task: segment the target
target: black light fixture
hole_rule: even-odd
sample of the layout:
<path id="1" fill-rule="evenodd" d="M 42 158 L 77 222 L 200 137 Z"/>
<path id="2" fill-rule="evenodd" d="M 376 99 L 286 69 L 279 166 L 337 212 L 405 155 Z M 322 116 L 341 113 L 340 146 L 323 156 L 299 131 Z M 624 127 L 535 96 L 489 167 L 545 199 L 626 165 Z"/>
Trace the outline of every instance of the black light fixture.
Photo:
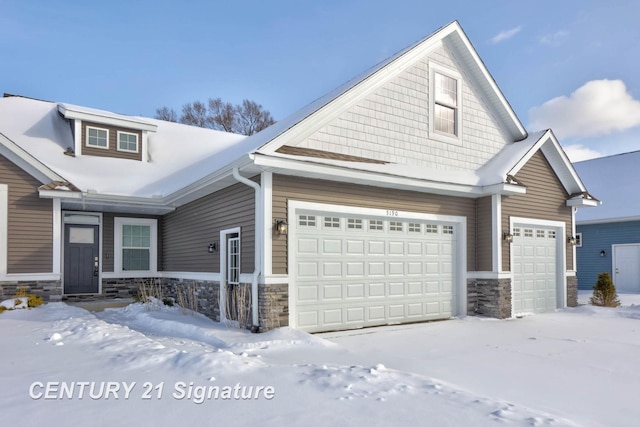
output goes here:
<path id="1" fill-rule="evenodd" d="M 601 250 L 600 252 L 600 256 L 603 257 L 607 254 L 606 253 L 605 250 Z"/>
<path id="2" fill-rule="evenodd" d="M 277 219 L 275 222 L 275 228 L 278 234 L 282 235 L 286 235 L 288 231 L 288 225 L 285 219 Z"/>
<path id="3" fill-rule="evenodd" d="M 211 243 L 210 243 L 208 247 L 208 253 L 214 253 L 217 249 L 217 243 L 215 242 Z"/>
<path id="4" fill-rule="evenodd" d="M 568 236 L 567 239 L 567 243 L 571 245 L 576 245 L 576 241 L 577 243 L 576 237 L 572 236 Z"/>
<path id="5" fill-rule="evenodd" d="M 506 243 L 510 243 L 509 244 L 513 242 L 513 236 L 510 232 L 506 232 L 504 233 L 503 234 L 503 239 Z"/>

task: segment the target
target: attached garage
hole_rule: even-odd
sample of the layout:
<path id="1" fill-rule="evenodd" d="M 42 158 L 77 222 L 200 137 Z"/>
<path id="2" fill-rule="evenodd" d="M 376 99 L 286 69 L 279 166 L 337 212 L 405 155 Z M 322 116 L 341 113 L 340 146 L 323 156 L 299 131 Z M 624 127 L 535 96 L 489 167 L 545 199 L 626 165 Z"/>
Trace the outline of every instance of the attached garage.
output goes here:
<path id="1" fill-rule="evenodd" d="M 564 282 L 563 278 L 564 266 L 564 258 L 556 254 L 563 254 L 564 242 L 564 229 L 563 224 L 554 225 L 547 221 L 531 221 L 521 220 L 513 223 L 512 228 L 513 241 L 511 250 L 513 271 L 513 315 L 517 316 L 552 311 L 560 306 L 564 306 Z"/>
<path id="2" fill-rule="evenodd" d="M 465 231 L 464 218 L 442 217 L 373 209 L 366 209 L 312 204 L 299 202 L 299 207 L 290 208 L 289 226 L 290 262 L 291 270 L 290 303 L 291 321 L 297 328 L 312 332 L 358 328 L 370 326 L 449 318 L 458 312 L 456 298 L 462 293 L 458 288 L 460 269 L 464 264 L 464 249 L 460 250 Z"/>

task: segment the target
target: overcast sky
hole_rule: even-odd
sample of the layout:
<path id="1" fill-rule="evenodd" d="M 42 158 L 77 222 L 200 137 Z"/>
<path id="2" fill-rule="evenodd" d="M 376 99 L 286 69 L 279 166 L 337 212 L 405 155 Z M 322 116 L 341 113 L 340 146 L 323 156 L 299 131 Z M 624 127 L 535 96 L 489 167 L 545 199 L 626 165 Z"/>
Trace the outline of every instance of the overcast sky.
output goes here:
<path id="1" fill-rule="evenodd" d="M 180 110 L 184 103 L 216 97 L 235 103 L 251 98 L 271 111 L 276 120 L 283 118 L 379 62 L 452 21 L 458 20 L 522 122 L 530 130 L 552 127 L 572 160 L 640 150 L 640 137 L 640 0 L 541 0 L 531 1 L 499 0 L 439 1 L 411 0 L 378 1 L 374 0 L 164 1 L 1 0 L 0 5 L 0 91 L 119 112 L 152 117 L 160 105 Z"/>

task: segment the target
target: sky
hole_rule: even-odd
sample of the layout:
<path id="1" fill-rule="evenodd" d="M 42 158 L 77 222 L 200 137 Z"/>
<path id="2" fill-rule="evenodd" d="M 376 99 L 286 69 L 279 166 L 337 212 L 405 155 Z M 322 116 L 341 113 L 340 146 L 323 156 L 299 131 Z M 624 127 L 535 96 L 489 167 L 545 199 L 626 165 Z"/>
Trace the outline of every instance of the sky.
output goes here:
<path id="1" fill-rule="evenodd" d="M 156 109 L 165 105 L 179 112 L 185 103 L 219 97 L 234 104 L 250 98 L 271 112 L 276 120 L 282 119 L 383 60 L 457 19 L 523 124 L 529 131 L 552 128 L 572 161 L 640 150 L 640 28 L 637 24 L 640 8 L 638 0 L 536 0 L 478 0 L 441 2 L 418 0 L 231 1 L 201 0 L 170 1 L 158 0 L 91 2 L 76 0 L 1 0 L 0 5 L 0 92 L 80 105 L 127 114 L 153 117 Z"/>

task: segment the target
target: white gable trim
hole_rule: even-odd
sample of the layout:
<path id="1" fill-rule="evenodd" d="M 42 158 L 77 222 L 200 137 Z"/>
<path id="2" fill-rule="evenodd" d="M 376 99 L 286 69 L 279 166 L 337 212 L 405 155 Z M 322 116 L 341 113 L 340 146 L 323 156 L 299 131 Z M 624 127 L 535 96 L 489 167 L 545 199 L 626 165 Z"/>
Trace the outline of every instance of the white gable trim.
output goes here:
<path id="1" fill-rule="evenodd" d="M 44 184 L 48 184 L 52 181 L 66 181 L 65 179 L 54 172 L 30 154 L 1 133 L 0 134 L 0 154 L 2 155 L 39 181 Z"/>
<path id="2" fill-rule="evenodd" d="M 555 136 L 551 130 L 547 130 L 522 158 L 518 162 L 507 174 L 515 176 L 533 156 L 538 150 L 542 151 L 553 170 L 565 189 L 569 194 L 573 194 L 586 192 L 586 188 L 578 176 L 572 164 L 564 152 Z"/>
<path id="3" fill-rule="evenodd" d="M 299 141 L 309 136 L 350 108 L 372 92 L 403 72 L 419 60 L 438 48 L 443 46 L 446 38 L 456 39 L 446 46 L 451 46 L 462 59 L 462 67 L 468 67 L 471 73 L 480 84 L 480 88 L 502 120 L 508 121 L 499 125 L 508 128 L 514 140 L 526 139 L 527 133 L 523 126 L 506 100 L 458 23 L 454 21 L 421 41 L 399 53 L 351 85 L 347 84 L 343 90 L 337 89 L 333 97 L 328 96 L 327 102 L 310 112 L 310 114 L 298 121 L 293 123 L 281 133 L 275 136 L 259 149 L 260 153 L 271 154 L 288 141 Z"/>
<path id="4" fill-rule="evenodd" d="M 149 131 L 156 132 L 157 126 L 146 121 L 129 116 L 119 115 L 112 113 L 105 112 L 102 114 L 98 111 L 61 103 L 57 107 L 59 112 L 67 119 L 82 120 L 94 123 L 109 125 L 144 131 Z"/>

